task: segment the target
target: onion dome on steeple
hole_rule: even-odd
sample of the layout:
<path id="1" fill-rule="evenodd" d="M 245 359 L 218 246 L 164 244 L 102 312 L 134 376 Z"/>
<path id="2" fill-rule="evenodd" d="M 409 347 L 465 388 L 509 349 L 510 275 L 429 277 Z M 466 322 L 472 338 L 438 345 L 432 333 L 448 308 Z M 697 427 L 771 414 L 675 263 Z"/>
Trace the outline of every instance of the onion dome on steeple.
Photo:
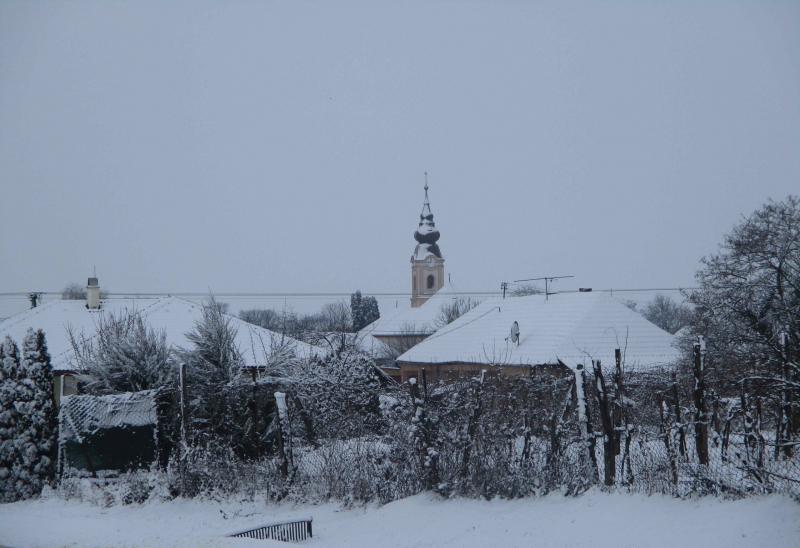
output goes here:
<path id="1" fill-rule="evenodd" d="M 418 243 L 415 250 L 414 259 L 419 260 L 425 259 L 429 254 L 441 259 L 442 255 L 437 243 L 440 237 L 440 233 L 436 228 L 434 221 L 434 217 L 431 211 L 428 195 L 427 173 L 426 172 L 425 194 L 425 198 L 422 210 L 420 216 L 420 221 L 417 229 L 414 234 L 414 238 Z"/>

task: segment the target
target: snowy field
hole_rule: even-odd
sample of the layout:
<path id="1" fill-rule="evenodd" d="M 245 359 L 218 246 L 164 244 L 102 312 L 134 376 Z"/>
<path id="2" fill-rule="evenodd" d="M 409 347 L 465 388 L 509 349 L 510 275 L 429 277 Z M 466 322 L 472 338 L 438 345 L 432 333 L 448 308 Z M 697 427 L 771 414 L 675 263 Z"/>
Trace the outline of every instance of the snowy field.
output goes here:
<path id="1" fill-rule="evenodd" d="M 508 501 L 452 500 L 442 501 L 430 495 L 420 495 L 383 506 L 344 510 L 335 505 L 269 505 L 251 502 L 219 502 L 188 500 L 106 508 L 54 498 L 0 505 L 0 545 L 15 547 L 53 546 L 145 546 L 162 547 L 289 546 L 281 542 L 225 538 L 225 534 L 262 523 L 313 516 L 315 537 L 303 545 L 334 547 L 558 547 L 725 547 L 800 547 L 800 505 L 786 497 L 774 496 L 732 501 L 714 499 L 678 500 L 664 496 L 642 496 L 593 492 L 578 498 L 556 496 Z"/>

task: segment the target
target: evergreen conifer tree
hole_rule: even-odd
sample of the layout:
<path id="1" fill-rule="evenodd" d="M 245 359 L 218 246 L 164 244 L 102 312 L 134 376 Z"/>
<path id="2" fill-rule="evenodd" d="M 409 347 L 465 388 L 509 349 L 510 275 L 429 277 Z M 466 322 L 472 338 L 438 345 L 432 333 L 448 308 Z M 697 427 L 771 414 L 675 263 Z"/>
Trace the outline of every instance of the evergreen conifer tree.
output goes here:
<path id="1" fill-rule="evenodd" d="M 380 315 L 376 298 L 372 296 L 363 297 L 359 289 L 351 295 L 351 313 L 353 330 L 357 332 L 371 323 L 378 319 Z"/>
<path id="2" fill-rule="evenodd" d="M 363 299 L 362 310 L 364 326 L 368 325 L 379 319 L 380 315 L 377 299 L 373 296 L 368 296 Z"/>
<path id="3" fill-rule="evenodd" d="M 17 397 L 17 382 L 19 366 L 19 358 L 17 345 L 7 336 L 0 346 L 0 502 L 9 502 L 17 499 L 15 484 L 12 473 L 12 469 L 17 459 L 15 442 L 16 430 L 19 414 L 15 405 Z"/>
<path id="4" fill-rule="evenodd" d="M 18 404 L 21 415 L 17 424 L 17 438 L 18 460 L 14 467 L 17 483 L 18 493 L 21 498 L 29 498 L 39 493 L 44 484 L 52 479 L 54 467 L 54 454 L 56 447 L 56 413 L 51 362 L 47 347 L 45 335 L 42 330 L 34 331 L 30 328 L 23 342 L 23 351 L 18 388 Z"/>
<path id="5" fill-rule="evenodd" d="M 355 293 L 351 294 L 351 301 L 350 305 L 353 330 L 357 332 L 365 326 L 364 321 L 361 290 L 357 290 Z"/>

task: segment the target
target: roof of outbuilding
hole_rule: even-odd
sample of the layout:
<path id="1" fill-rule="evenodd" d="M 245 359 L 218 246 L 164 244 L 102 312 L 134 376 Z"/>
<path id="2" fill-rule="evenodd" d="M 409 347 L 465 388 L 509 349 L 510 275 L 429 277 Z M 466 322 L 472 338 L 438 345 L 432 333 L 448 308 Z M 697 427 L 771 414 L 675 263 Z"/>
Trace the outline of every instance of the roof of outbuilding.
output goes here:
<path id="1" fill-rule="evenodd" d="M 360 331 L 365 336 L 387 336 L 431 334 L 438 329 L 437 320 L 442 310 L 442 306 L 449 303 L 458 298 L 456 294 L 444 290 L 440 290 L 419 307 L 413 308 L 404 308 L 386 314 Z"/>
<path id="2" fill-rule="evenodd" d="M 679 356 L 673 336 L 659 328 L 609 295 L 598 293 L 551 294 L 548 298 L 542 295 L 487 300 L 398 357 L 398 362 L 427 364 L 462 363 L 505 365 L 535 365 L 563 363 L 571 368 L 598 359 L 607 365 L 614 364 L 614 349 L 619 348 L 623 351 L 626 367 L 646 369 L 671 365 Z M 520 325 L 519 345 L 510 340 L 511 326 L 516 320 Z"/>
<path id="3" fill-rule="evenodd" d="M 156 390 L 100 396 L 86 395 L 74 395 L 64 396 L 59 410 L 60 418 L 60 437 L 62 441 L 74 439 L 81 444 L 85 436 L 89 436 L 103 429 L 135 427 L 153 425 L 157 424 L 156 401 Z"/>
<path id="4" fill-rule="evenodd" d="M 124 299 L 104 299 L 99 310 L 87 310 L 84 300 L 55 300 L 6 319 L 0 323 L 0 339 L 9 336 L 19 344 L 29 328 L 42 329 L 45 334 L 54 370 L 70 370 L 75 368 L 72 363 L 73 353 L 67 330 L 70 326 L 77 335 L 89 338 L 95 336 L 99 320 L 106 314 L 119 315 L 128 312 L 138 312 L 148 325 L 156 330 L 165 330 L 167 343 L 175 347 L 189 347 L 189 342 L 185 336 L 202 316 L 202 306 L 187 300 L 175 297 Z M 229 316 L 231 324 L 237 331 L 236 342 L 243 356 L 246 368 L 267 365 L 276 346 L 291 347 L 297 357 L 325 356 L 325 350 L 248 323 L 234 316 Z"/>

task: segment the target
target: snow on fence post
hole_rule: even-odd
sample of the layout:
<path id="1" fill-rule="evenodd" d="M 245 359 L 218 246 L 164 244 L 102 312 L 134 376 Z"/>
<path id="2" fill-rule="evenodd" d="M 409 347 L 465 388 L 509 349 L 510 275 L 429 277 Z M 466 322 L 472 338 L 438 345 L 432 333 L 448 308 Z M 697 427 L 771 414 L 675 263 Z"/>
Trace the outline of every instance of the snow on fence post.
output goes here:
<path id="1" fill-rule="evenodd" d="M 615 441 L 616 435 L 610 409 L 609 400 L 600 360 L 592 360 L 595 379 L 596 397 L 598 402 L 601 424 L 603 432 L 604 482 L 606 486 L 613 486 L 615 482 L 616 469 L 615 448 Z"/>
<path id="2" fill-rule="evenodd" d="M 414 413 L 411 420 L 412 424 L 411 428 L 415 446 L 418 455 L 422 476 L 422 482 L 424 490 L 431 490 L 437 487 L 439 483 L 438 462 L 438 453 L 432 443 L 431 426 L 425 407 L 425 402 L 421 397 L 416 377 L 411 377 L 409 381 L 410 393 L 414 409 Z"/>
<path id="3" fill-rule="evenodd" d="M 687 452 L 685 426 L 683 422 L 683 415 L 681 407 L 676 373 L 674 370 L 671 375 L 671 388 L 674 402 L 675 426 L 677 428 L 678 436 L 678 448 L 681 458 L 685 456 Z"/>
<path id="4" fill-rule="evenodd" d="M 585 397 L 586 391 L 586 376 L 583 364 L 577 364 L 575 371 L 575 392 L 576 408 L 578 416 L 579 430 L 582 443 L 587 454 L 587 460 L 584 465 L 591 469 L 587 475 L 589 483 L 595 483 L 598 479 L 598 472 L 597 461 L 595 453 L 595 441 L 592 429 L 590 411 Z"/>
<path id="5" fill-rule="evenodd" d="M 562 401 L 560 407 L 555 406 L 551 417 L 550 432 L 550 450 L 547 456 L 547 468 L 549 472 L 548 479 L 552 487 L 558 485 L 560 461 L 563 449 L 561 441 L 564 424 L 568 417 L 571 411 L 570 406 L 571 400 L 574 400 L 576 378 L 574 378 Z"/>
<path id="6" fill-rule="evenodd" d="M 778 421 L 776 421 L 775 452 L 774 456 L 776 460 L 780 457 L 781 451 L 786 459 L 792 458 L 792 434 L 797 425 L 792 424 L 793 408 L 792 386 L 797 386 L 796 382 L 792 383 L 789 355 L 789 339 L 788 328 L 784 328 L 779 335 L 779 341 L 781 364 L 781 379 L 782 383 L 781 398 Z"/>
<path id="7" fill-rule="evenodd" d="M 623 384 L 621 361 L 621 349 L 615 348 L 615 368 L 611 378 L 614 386 L 613 409 L 612 407 L 614 429 L 616 433 L 615 438 L 614 451 L 615 455 L 619 455 L 621 451 L 621 433 L 624 427 L 624 407 Z"/>
<path id="8" fill-rule="evenodd" d="M 700 465 L 707 465 L 709 461 L 708 444 L 708 419 L 705 389 L 705 343 L 701 335 L 698 342 L 693 345 L 694 398 L 695 410 L 694 422 L 695 438 L 695 447 Z"/>
<path id="9" fill-rule="evenodd" d="M 754 422 L 751 411 L 748 393 L 748 378 L 743 378 L 741 387 L 740 401 L 744 434 L 744 458 L 745 464 L 749 466 L 750 458 L 750 452 L 755 450 L 757 445 L 755 436 L 753 432 L 753 426 Z"/>
<path id="10" fill-rule="evenodd" d="M 620 452 L 621 438 L 623 434 L 625 439 L 624 450 L 622 457 L 620 477 L 622 481 L 632 485 L 634 479 L 630 457 L 631 432 L 628 420 L 627 405 L 627 396 L 625 388 L 621 348 L 615 348 L 615 370 L 614 377 L 615 393 L 614 397 L 615 403 L 615 413 L 614 424 L 616 433 L 615 448 L 615 454 L 619 456 Z"/>
<path id="11" fill-rule="evenodd" d="M 468 419 L 466 437 L 462 454 L 461 481 L 465 481 L 468 475 L 470 458 L 478 422 L 482 412 L 482 391 L 486 370 L 481 370 L 479 377 L 471 379 L 473 401 L 472 403 L 473 407 Z"/>
<path id="12" fill-rule="evenodd" d="M 291 443 L 291 436 L 286 394 L 282 392 L 275 392 L 274 396 L 278 413 L 277 445 L 279 466 L 280 472 L 283 479 L 288 478 L 290 469 L 293 469 Z"/>
<path id="13" fill-rule="evenodd" d="M 678 481 L 678 472 L 675 452 L 672 445 L 671 435 L 673 426 L 672 427 L 668 406 L 662 394 L 658 394 L 658 403 L 663 442 L 664 442 L 671 470 L 673 485 L 677 487 Z"/>

